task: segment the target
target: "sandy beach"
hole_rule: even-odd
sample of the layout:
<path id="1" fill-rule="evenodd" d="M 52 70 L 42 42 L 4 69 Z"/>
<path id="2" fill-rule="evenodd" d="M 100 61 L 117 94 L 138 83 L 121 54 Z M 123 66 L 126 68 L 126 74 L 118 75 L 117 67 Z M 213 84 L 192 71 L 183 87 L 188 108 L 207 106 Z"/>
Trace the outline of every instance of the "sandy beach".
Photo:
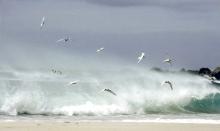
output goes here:
<path id="1" fill-rule="evenodd" d="M 0 125 L 0 131 L 90 131 L 123 131 L 148 131 L 146 130 L 153 131 L 187 131 L 219 131 L 220 129 L 220 124 L 191 124 L 171 123 L 135 123 L 115 122 L 21 122 L 17 121 L 19 122 L 1 122 Z"/>

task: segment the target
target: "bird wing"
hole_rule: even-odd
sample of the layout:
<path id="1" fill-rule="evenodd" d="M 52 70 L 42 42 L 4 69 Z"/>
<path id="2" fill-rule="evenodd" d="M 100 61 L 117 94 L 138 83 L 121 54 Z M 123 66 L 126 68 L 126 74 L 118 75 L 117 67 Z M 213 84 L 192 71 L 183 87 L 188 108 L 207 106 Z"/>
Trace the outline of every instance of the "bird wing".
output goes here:
<path id="1" fill-rule="evenodd" d="M 44 23 L 41 23 L 40 27 L 41 26 L 42 29 Z"/>
<path id="2" fill-rule="evenodd" d="M 138 59 L 138 62 L 136 63 L 140 63 L 142 59 Z"/>
<path id="3" fill-rule="evenodd" d="M 99 52 L 105 49 L 103 47 L 96 50 L 98 51 L 95 52 Z"/>
<path id="4" fill-rule="evenodd" d="M 77 82 L 70 82 L 70 85 L 77 84 Z"/>
<path id="5" fill-rule="evenodd" d="M 41 29 L 43 27 L 45 19 L 45 17 L 43 17 L 41 23 Z"/>
<path id="6" fill-rule="evenodd" d="M 142 61 L 143 57 L 144 56 L 139 56 L 138 59 L 138 63 L 140 63 Z"/>
<path id="7" fill-rule="evenodd" d="M 169 81 L 165 81 L 161 83 L 161 86 L 165 85 L 163 84 L 168 84 L 170 86 L 171 90 L 173 90 L 173 86 L 171 82 Z"/>
<path id="8" fill-rule="evenodd" d="M 172 67 L 172 60 L 168 58 L 169 59 L 165 59 L 163 62 L 165 63 L 169 63 Z"/>
<path id="9" fill-rule="evenodd" d="M 173 90 L 173 86 L 171 82 L 168 82 L 168 83 L 170 86 L 171 90 Z"/>
<path id="10" fill-rule="evenodd" d="M 116 96 L 117 96 L 116 93 L 111 90 L 108 90 L 108 92 Z"/>
<path id="11" fill-rule="evenodd" d="M 80 81 L 76 80 L 69 83 L 73 84 L 76 84 Z"/>
<path id="12" fill-rule="evenodd" d="M 55 42 L 59 42 L 64 41 L 64 38 L 62 38 L 58 40 Z"/>
<path id="13" fill-rule="evenodd" d="M 143 51 L 140 56 L 138 58 L 138 63 L 140 63 L 143 59 L 145 57 L 145 53 Z"/>
<path id="14" fill-rule="evenodd" d="M 98 93 L 104 92 L 104 91 L 112 94 L 113 95 L 117 96 L 117 94 L 111 90 L 109 89 L 103 89 Z"/>
<path id="15" fill-rule="evenodd" d="M 165 62 L 163 63 L 168 62 L 171 60 L 169 58 L 162 61 Z"/>

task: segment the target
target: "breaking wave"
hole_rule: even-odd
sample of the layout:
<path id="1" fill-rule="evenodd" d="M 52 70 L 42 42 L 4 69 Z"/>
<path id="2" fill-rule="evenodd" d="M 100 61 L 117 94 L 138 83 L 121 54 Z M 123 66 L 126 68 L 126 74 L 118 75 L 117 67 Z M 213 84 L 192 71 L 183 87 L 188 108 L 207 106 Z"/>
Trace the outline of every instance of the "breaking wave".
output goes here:
<path id="1" fill-rule="evenodd" d="M 220 113 L 220 90 L 216 87 L 212 85 L 209 81 L 202 77 L 180 72 L 161 72 L 143 68 L 127 67 L 119 69 L 108 69 L 76 70 L 64 70 L 62 74 L 55 74 L 49 70 L 26 71 L 22 70 L 16 70 L 0 71 L 0 114 L 9 115 L 21 115 L 25 114 L 38 115 L 65 115 L 69 116 L 76 115 L 127 115 L 138 114 L 142 115 L 147 114 L 173 114 L 184 113 L 188 114 L 193 113 Z M 170 80 L 173 84 L 174 90 L 171 90 L 167 85 L 161 86 L 161 82 L 165 80 Z M 117 93 L 117 97 L 107 92 L 99 92 L 104 88 L 108 88 Z M 68 85 L 69 82 L 74 80 L 80 80 L 76 85 Z"/>

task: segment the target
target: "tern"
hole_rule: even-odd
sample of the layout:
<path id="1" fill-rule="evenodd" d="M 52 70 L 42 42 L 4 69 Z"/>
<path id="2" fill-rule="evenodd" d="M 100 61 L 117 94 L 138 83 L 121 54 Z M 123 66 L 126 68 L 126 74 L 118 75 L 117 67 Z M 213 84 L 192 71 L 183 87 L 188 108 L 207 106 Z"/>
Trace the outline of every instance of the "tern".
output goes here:
<path id="1" fill-rule="evenodd" d="M 145 53 L 143 51 L 140 56 L 138 58 L 138 63 L 140 63 L 145 57 Z"/>
<path id="2" fill-rule="evenodd" d="M 111 93 L 113 95 L 117 96 L 117 94 L 110 89 L 106 89 L 108 88 L 104 89 L 100 92 L 102 92 L 105 91 Z"/>
<path id="3" fill-rule="evenodd" d="M 168 84 L 170 86 L 171 90 L 173 90 L 173 86 L 171 82 L 169 81 L 164 81 L 164 83 L 163 81 L 161 85 L 163 86 L 164 84 Z"/>
<path id="4" fill-rule="evenodd" d="M 62 75 L 62 72 L 58 70 L 53 69 L 51 70 L 54 74 L 58 74 Z"/>
<path id="5" fill-rule="evenodd" d="M 40 25 L 41 26 L 41 30 L 42 29 L 45 23 L 45 17 L 43 17 Z"/>
<path id="6" fill-rule="evenodd" d="M 168 64 L 172 65 L 173 60 L 169 58 L 166 59 L 162 61 L 165 63 L 170 63 Z"/>
<path id="7" fill-rule="evenodd" d="M 70 84 L 68 85 L 74 85 L 78 83 L 79 81 L 80 80 L 76 80 L 68 83 Z"/>
<path id="8" fill-rule="evenodd" d="M 104 47 L 102 47 L 96 50 L 97 53 L 103 51 L 104 49 Z"/>
<path id="9" fill-rule="evenodd" d="M 64 37 L 66 38 L 62 38 L 56 41 L 57 42 L 67 42 L 71 39 L 68 37 Z"/>

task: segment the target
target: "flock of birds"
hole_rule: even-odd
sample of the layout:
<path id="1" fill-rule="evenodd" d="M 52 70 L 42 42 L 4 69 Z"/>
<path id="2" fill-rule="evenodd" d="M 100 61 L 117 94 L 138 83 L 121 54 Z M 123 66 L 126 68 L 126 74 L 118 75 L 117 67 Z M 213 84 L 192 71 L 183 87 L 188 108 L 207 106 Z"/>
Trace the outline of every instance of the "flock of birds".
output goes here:
<path id="1" fill-rule="evenodd" d="M 166 83 L 170 88 L 172 91 L 173 89 L 173 85 L 171 81 L 163 81 L 161 84 L 161 86 L 164 86 Z M 66 38 L 62 38 L 56 41 L 57 43 L 61 42 L 65 42 L 65 43 L 70 41 L 72 39 L 69 37 L 64 37 Z M 140 55 L 139 55 L 137 59 L 138 59 L 137 65 L 138 64 L 145 58 L 145 53 L 143 52 L 142 51 Z M 117 96 L 117 94 L 113 91 L 110 89 L 106 88 L 100 91 L 101 92 L 107 92 L 112 94 L 113 95 Z M 165 63 L 167 63 L 172 66 L 173 60 L 169 58 L 166 59 L 162 61 Z M 42 30 L 45 25 L 45 17 L 43 17 L 40 25 L 40 27 Z M 52 71 L 53 73 L 62 75 L 62 72 L 58 70 L 52 69 Z M 69 82 L 68 86 L 69 85 L 74 85 L 78 83 L 80 81 L 78 80 L 74 80 L 76 81 Z M 96 53 L 100 53 L 100 52 L 104 51 L 104 49 L 106 48 L 102 47 L 98 49 L 97 48 Z"/>

